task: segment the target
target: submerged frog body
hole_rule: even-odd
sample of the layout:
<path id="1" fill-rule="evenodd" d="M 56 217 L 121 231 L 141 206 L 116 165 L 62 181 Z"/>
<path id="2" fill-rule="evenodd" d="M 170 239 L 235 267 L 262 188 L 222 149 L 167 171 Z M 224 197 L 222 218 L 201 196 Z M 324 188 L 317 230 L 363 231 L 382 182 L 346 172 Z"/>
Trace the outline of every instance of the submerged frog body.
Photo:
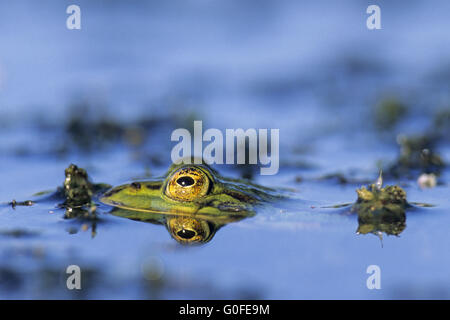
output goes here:
<path id="1" fill-rule="evenodd" d="M 230 215 L 245 216 L 253 212 L 255 206 L 265 201 L 271 201 L 279 198 L 272 189 L 256 185 L 247 181 L 222 177 L 215 170 L 204 164 L 198 165 L 183 164 L 171 166 L 165 176 L 160 179 L 151 181 L 138 181 L 116 187 L 106 192 L 99 200 L 104 203 L 116 207 L 129 210 L 147 212 L 155 212 L 164 214 L 194 214 L 198 216 L 205 215 L 211 216 Z"/>

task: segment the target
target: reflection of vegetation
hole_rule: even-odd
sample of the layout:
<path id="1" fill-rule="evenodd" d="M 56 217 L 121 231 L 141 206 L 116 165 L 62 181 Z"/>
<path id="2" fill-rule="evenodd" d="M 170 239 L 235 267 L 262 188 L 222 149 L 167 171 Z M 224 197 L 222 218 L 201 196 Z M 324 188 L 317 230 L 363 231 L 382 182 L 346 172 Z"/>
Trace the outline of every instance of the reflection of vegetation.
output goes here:
<path id="1" fill-rule="evenodd" d="M 396 161 L 388 171 L 395 176 L 401 176 L 406 174 L 413 170 L 419 170 L 423 173 L 434 173 L 438 175 L 445 164 L 439 155 L 433 151 L 434 143 L 434 139 L 428 135 L 418 136 L 411 137 L 401 136 L 397 139 L 400 146 L 400 155 Z"/>
<path id="2" fill-rule="evenodd" d="M 437 112 L 434 117 L 434 127 L 433 127 L 436 132 L 438 136 L 444 139 L 449 139 L 450 135 L 450 108 L 446 108 L 448 109 L 443 109 Z"/>
<path id="3" fill-rule="evenodd" d="M 358 214 L 358 221 L 359 225 L 357 231 L 360 234 L 365 234 L 369 233 L 378 234 L 381 232 L 383 232 L 389 235 L 399 235 L 406 227 L 406 216 L 404 211 L 399 211 L 395 213 L 387 211 L 382 211 L 376 214 L 369 211 Z"/>
<path id="4" fill-rule="evenodd" d="M 405 210 L 410 206 L 406 199 L 406 192 L 398 186 L 390 186 L 382 187 L 382 180 L 381 176 L 375 184 L 371 184 L 368 188 L 364 187 L 357 190 L 358 198 L 356 202 L 352 207 L 352 211 L 357 213 L 359 222 L 358 233 L 364 234 L 371 233 L 379 235 L 383 232 L 389 235 L 399 235 L 406 227 L 406 219 Z"/>

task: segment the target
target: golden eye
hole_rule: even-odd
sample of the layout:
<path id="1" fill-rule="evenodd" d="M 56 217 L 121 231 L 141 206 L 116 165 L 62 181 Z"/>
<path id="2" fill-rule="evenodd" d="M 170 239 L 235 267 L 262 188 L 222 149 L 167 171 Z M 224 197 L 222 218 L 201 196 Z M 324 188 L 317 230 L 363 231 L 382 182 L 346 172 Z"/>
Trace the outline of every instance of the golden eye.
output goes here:
<path id="1" fill-rule="evenodd" d="M 210 181 L 208 177 L 205 172 L 198 168 L 192 167 L 187 167 L 179 169 L 175 172 L 169 177 L 165 192 L 167 196 L 173 199 L 181 201 L 191 201 L 203 196 L 207 194 L 210 186 Z"/>
<path id="2" fill-rule="evenodd" d="M 193 230 L 185 229 L 181 229 L 176 233 L 178 237 L 188 240 L 193 238 L 193 237 L 197 235 L 197 233 Z"/>
<path id="3" fill-rule="evenodd" d="M 188 244 L 205 242 L 210 240 L 212 235 L 211 232 L 212 231 L 210 225 L 206 221 L 200 220 L 195 219 L 187 217 L 169 217 L 166 223 L 167 228 L 174 239 L 178 242 L 184 244 Z"/>

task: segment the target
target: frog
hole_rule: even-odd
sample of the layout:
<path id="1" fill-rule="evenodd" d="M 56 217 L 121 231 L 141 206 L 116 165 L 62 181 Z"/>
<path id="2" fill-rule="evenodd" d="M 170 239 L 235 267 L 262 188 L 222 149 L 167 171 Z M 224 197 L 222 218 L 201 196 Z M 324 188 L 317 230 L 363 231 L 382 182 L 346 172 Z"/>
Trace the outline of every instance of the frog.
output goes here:
<path id="1" fill-rule="evenodd" d="M 154 180 L 136 181 L 115 187 L 107 191 L 99 198 L 100 202 L 111 206 L 129 210 L 145 212 L 172 213 L 202 216 L 200 215 L 219 216 L 224 214 L 237 215 L 246 215 L 254 211 L 256 205 L 282 198 L 274 189 L 255 184 L 250 181 L 223 177 L 215 170 L 206 164 L 173 164 L 163 176 Z"/>
<path id="2" fill-rule="evenodd" d="M 156 179 L 132 182 L 114 187 L 102 194 L 99 198 L 100 203 L 114 207 L 110 214 L 131 219 L 165 225 L 172 237 L 178 242 L 184 244 L 205 243 L 210 241 L 218 229 L 231 222 L 254 216 L 257 208 L 266 205 L 273 204 L 284 197 L 277 190 L 259 185 L 244 179 L 227 178 L 221 175 L 214 169 L 206 163 L 198 164 L 172 164 L 164 175 Z"/>

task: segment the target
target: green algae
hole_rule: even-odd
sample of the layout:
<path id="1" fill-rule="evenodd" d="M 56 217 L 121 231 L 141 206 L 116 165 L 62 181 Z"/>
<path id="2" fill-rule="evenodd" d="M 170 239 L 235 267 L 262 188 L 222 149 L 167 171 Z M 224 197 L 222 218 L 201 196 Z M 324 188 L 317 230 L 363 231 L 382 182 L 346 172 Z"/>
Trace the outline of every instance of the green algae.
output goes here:
<path id="1" fill-rule="evenodd" d="M 400 147 L 400 152 L 398 157 L 394 164 L 392 164 L 388 171 L 394 176 L 399 177 L 399 176 L 408 175 L 411 171 L 415 170 L 420 172 L 429 174 L 432 173 L 439 175 L 441 171 L 446 165 L 440 155 L 434 151 L 435 141 L 434 137 L 430 135 L 406 136 L 400 135 L 397 140 Z"/>
<path id="2" fill-rule="evenodd" d="M 396 98 L 390 97 L 381 101 L 377 106 L 375 110 L 375 124 L 377 128 L 385 130 L 386 129 L 391 129 L 395 127 L 399 121 L 405 117 L 407 113 L 408 109 L 405 104 Z"/>
<path id="3" fill-rule="evenodd" d="M 10 204 L 13 209 L 17 208 L 15 207 L 17 206 L 30 206 L 34 205 L 34 202 L 32 200 L 18 201 L 15 200 L 15 199 L 8 203 L 9 206 Z"/>
<path id="4" fill-rule="evenodd" d="M 407 202 L 406 193 L 400 186 L 382 186 L 382 178 L 380 173 L 380 177 L 377 182 L 366 187 L 362 187 L 356 190 L 358 196 L 357 200 L 351 208 L 351 212 L 356 212 L 358 216 L 358 225 L 357 234 L 366 234 L 370 233 L 379 235 L 383 232 L 389 235 L 394 235 L 398 236 L 406 227 L 406 209 L 412 206 Z"/>
<path id="5" fill-rule="evenodd" d="M 66 209 L 65 217 L 67 218 L 82 217 L 95 219 L 96 206 L 93 197 L 100 192 L 109 188 L 110 186 L 106 184 L 95 184 L 91 182 L 85 169 L 79 167 L 71 163 L 68 168 L 65 169 L 65 179 L 62 187 L 56 192 L 63 196 L 65 200 L 60 206 Z"/>
<path id="6" fill-rule="evenodd" d="M 65 170 L 64 193 L 66 199 L 65 204 L 70 207 L 77 207 L 92 203 L 91 200 L 93 193 L 93 184 L 89 181 L 87 173 L 85 169 L 76 167 L 76 165 L 72 164 L 67 168 Z"/>

